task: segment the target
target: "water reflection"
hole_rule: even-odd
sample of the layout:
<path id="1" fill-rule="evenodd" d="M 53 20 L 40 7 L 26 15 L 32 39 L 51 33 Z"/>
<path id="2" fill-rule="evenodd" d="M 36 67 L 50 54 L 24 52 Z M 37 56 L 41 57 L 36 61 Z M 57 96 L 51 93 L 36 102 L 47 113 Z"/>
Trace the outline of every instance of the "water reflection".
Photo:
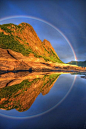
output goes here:
<path id="1" fill-rule="evenodd" d="M 15 109 L 19 111 L 20 112 L 22 112 L 28 110 L 34 102 L 37 97 L 41 92 L 43 96 L 44 95 L 48 94 L 51 89 L 56 81 L 60 75 L 60 73 L 32 73 L 24 72 L 20 72 L 18 73 L 11 73 L 1 74 L 0 77 L 0 85 L 1 83 L 0 88 L 1 86 L 0 91 L 0 109 L 11 110 L 11 109 Z"/>
<path id="2" fill-rule="evenodd" d="M 8 73 L 0 74 L 0 114 L 6 116 L 14 117 L 19 118 L 29 118 L 33 117 L 46 113 L 50 111 L 56 107 L 63 102 L 71 91 L 72 88 L 76 77 L 76 75 L 71 75 L 70 73 L 58 72 L 31 72 L 33 73 L 25 72 L 20 72 L 14 73 L 10 72 Z"/>
<path id="3" fill-rule="evenodd" d="M 79 75 L 81 78 L 86 79 L 86 72 L 79 72 L 77 73 L 71 73 L 71 75 Z"/>
<path id="4" fill-rule="evenodd" d="M 60 127 L 62 127 L 66 126 L 62 124 L 64 119 L 64 123 L 71 123 L 71 128 L 77 128 L 74 126 L 76 123 L 82 123 L 86 118 L 86 80 L 82 78 L 83 75 L 83 78 L 86 74 L 86 73 L 78 73 L 73 73 L 72 75 L 68 73 L 45 73 L 47 72 L 39 73 L 34 73 L 22 72 L 18 73 L 11 73 L 1 74 L 0 77 L 0 82 L 1 86 L 0 91 L 0 115 L 8 118 L 15 118 L 20 121 L 20 119 L 24 119 L 33 118 L 34 122 L 38 119 L 39 122 L 39 119 L 43 121 L 43 116 L 44 118 L 44 122 L 48 117 L 49 121 L 53 118 L 52 121 L 55 122 L 57 118 L 58 123 L 56 124 L 60 123 Z M 42 117 L 40 116 L 43 115 Z M 39 116 L 41 117 L 36 117 Z"/>

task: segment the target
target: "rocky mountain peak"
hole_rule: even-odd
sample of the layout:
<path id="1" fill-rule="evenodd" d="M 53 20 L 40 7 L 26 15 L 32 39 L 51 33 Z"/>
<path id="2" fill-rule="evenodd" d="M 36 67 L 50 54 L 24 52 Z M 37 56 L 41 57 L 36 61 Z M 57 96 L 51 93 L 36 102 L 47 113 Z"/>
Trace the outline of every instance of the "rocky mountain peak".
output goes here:
<path id="1" fill-rule="evenodd" d="M 54 62 L 58 62 L 62 63 L 62 62 L 59 58 L 57 54 L 49 41 L 45 39 L 44 40 L 43 42 L 41 41 L 34 29 L 30 24 L 22 22 L 18 25 L 16 25 L 12 23 L 0 25 L 0 48 L 6 49 L 10 49 L 16 52 L 18 52 L 24 55 L 25 56 L 30 56 L 28 55 L 33 54 L 34 57 L 38 58 L 42 58 L 46 61 Z"/>

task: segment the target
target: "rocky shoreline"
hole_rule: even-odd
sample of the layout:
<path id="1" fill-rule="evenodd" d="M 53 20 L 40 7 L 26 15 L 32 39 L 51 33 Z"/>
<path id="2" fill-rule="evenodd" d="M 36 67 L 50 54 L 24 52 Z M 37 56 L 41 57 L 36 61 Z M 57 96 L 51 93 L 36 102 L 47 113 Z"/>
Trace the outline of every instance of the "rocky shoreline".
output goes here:
<path id="1" fill-rule="evenodd" d="M 57 71 L 56 72 L 60 71 L 67 72 L 86 72 L 86 67 L 80 67 L 75 65 L 71 65 L 62 63 L 58 63 L 48 62 L 50 61 L 46 62 L 43 60 L 45 59 L 33 57 L 31 56 L 27 57 L 22 55 L 21 53 L 15 52 L 9 49 L 4 49 L 0 48 L 0 75 L 1 73 L 12 72 L 24 71 L 35 72 L 48 72 L 55 71 L 53 72 Z"/>

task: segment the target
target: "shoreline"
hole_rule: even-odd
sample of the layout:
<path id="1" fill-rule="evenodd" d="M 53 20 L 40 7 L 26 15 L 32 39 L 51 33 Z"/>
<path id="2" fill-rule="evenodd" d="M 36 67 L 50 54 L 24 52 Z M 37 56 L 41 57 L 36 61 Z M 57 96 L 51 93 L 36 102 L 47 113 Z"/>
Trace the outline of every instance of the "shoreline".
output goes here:
<path id="1" fill-rule="evenodd" d="M 30 73 L 39 72 L 37 73 L 41 72 L 45 73 L 46 72 L 52 72 L 50 73 L 56 72 L 69 73 L 86 73 L 86 69 L 85 71 L 80 70 L 82 71 L 76 70 L 70 70 L 56 69 L 42 69 L 36 70 L 38 69 L 34 70 L 28 69 L 30 70 L 0 70 L 0 74 L 11 73 L 15 73 L 22 72 L 20 73 L 25 72 L 29 72 Z"/>

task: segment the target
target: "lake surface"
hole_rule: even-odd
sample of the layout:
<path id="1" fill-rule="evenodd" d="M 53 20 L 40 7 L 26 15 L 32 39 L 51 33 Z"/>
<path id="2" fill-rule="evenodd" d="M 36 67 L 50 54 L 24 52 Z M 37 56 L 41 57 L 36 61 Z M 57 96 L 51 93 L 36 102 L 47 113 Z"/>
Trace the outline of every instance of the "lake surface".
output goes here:
<path id="1" fill-rule="evenodd" d="M 3 84 L 1 80 L 2 88 L 0 88 L 0 99 L 1 97 L 0 106 L 0 117 L 5 120 L 5 122 L 10 123 L 6 121 L 11 120 L 11 124 L 7 124 L 9 129 L 10 128 L 20 128 L 24 128 L 24 127 L 28 129 L 28 127 L 31 128 L 46 128 L 73 129 L 81 129 L 86 128 L 86 78 L 85 74 L 72 74 L 68 73 L 64 74 L 58 73 L 38 73 L 32 74 L 34 73 L 28 74 L 30 75 L 24 73 L 20 79 L 20 74 L 14 76 L 14 73 L 12 79 L 9 79 L 9 84 L 7 80 L 8 73 L 0 78 L 4 78 Z M 22 123 L 23 121 L 23 124 L 19 124 Z M 16 123 L 16 124 L 13 123 L 17 122 Z M 4 127 L 5 129 L 5 124 Z"/>

